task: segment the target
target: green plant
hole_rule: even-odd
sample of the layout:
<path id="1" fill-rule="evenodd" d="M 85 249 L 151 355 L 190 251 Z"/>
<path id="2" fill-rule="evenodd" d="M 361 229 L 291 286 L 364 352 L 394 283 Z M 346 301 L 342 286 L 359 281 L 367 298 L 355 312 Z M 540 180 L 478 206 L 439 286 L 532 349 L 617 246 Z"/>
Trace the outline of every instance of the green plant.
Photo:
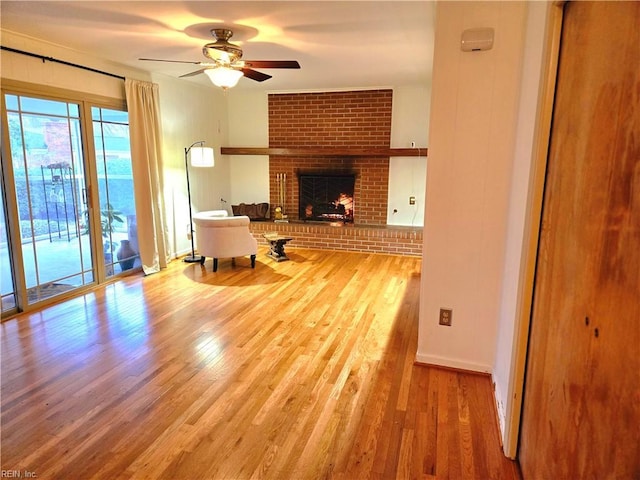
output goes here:
<path id="1" fill-rule="evenodd" d="M 110 238 L 111 234 L 114 232 L 116 223 L 125 223 L 122 217 L 123 213 L 114 209 L 110 203 L 107 203 L 100 209 L 101 225 L 102 234 L 103 238 Z M 85 223 L 85 229 L 84 233 L 89 233 L 89 211 L 85 209 L 84 213 Z"/>
<path id="2" fill-rule="evenodd" d="M 122 216 L 122 212 L 114 209 L 111 204 L 107 203 L 100 211 L 101 217 L 102 234 L 105 239 L 114 231 L 114 223 L 124 223 Z"/>

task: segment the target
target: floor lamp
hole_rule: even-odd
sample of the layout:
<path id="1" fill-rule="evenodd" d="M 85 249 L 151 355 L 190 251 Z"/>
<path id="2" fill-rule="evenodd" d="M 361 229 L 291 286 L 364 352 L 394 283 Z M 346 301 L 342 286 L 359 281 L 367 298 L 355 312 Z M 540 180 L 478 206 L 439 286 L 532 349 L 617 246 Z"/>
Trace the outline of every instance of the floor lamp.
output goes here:
<path id="1" fill-rule="evenodd" d="M 190 263 L 203 262 L 204 257 L 195 255 L 193 222 L 191 202 L 189 175 L 189 167 L 188 163 L 189 153 L 191 153 L 191 166 L 196 167 L 214 167 L 214 153 L 212 148 L 208 147 L 204 147 L 204 141 L 199 141 L 194 143 L 185 149 L 185 165 L 187 181 L 188 199 L 189 208 L 190 226 L 191 250 L 191 255 L 184 258 L 184 262 Z"/>

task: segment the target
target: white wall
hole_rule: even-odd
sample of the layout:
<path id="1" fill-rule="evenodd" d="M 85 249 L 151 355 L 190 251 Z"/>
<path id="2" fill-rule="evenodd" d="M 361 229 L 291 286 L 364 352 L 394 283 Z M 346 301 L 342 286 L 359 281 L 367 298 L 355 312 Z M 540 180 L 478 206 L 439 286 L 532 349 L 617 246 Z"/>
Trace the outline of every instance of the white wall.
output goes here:
<path id="1" fill-rule="evenodd" d="M 214 168 L 197 168 L 189 167 L 189 180 L 193 213 L 201 211 L 224 208 L 219 199 L 229 196 L 229 159 L 225 156 L 220 155 L 220 147 L 228 142 L 226 125 L 227 106 L 223 91 L 213 86 L 209 87 L 182 79 L 156 74 L 151 80 L 159 85 L 163 138 L 163 149 L 165 201 L 170 232 L 171 252 L 177 255 L 185 254 L 191 250 L 191 244 L 188 236 L 189 226 L 189 214 L 184 151 L 195 142 L 205 141 L 205 146 L 214 147 L 215 163 Z"/>
<path id="2" fill-rule="evenodd" d="M 408 86 L 394 87 L 393 94 L 391 133 L 390 143 L 392 148 L 411 148 L 411 142 L 415 142 L 415 147 L 426 147 L 428 143 L 429 128 L 428 130 L 431 95 L 431 84 L 416 86 Z"/>
<path id="3" fill-rule="evenodd" d="M 431 90 L 429 85 L 409 87 L 394 87 L 392 113 L 391 142 L 391 148 L 410 148 L 412 144 L 422 152 L 422 157 L 391 157 L 389 169 L 387 225 L 424 226 L 424 217 L 425 195 L 427 164 L 426 149 L 428 142 L 430 99 Z M 409 201 L 410 196 L 415 198 L 415 204 L 411 205 Z"/>
<path id="4" fill-rule="evenodd" d="M 426 176 L 426 157 L 394 157 L 390 158 L 388 208 L 387 224 L 396 225 L 422 226 L 424 217 L 425 180 Z M 228 104 L 229 146 L 240 147 L 268 147 L 268 97 L 266 92 L 232 91 L 227 93 Z M 430 89 L 429 85 L 394 87 L 391 136 L 391 146 L 399 148 L 409 147 L 412 140 L 418 146 L 427 146 L 428 136 Z M 237 156 L 230 156 L 230 171 L 231 194 L 228 204 L 269 202 L 269 156 Z M 409 196 L 416 196 L 416 203 L 413 207 L 409 205 Z"/>
<path id="5" fill-rule="evenodd" d="M 435 50 L 432 86 L 424 241 L 417 360 L 426 363 L 491 373 L 494 364 L 504 271 L 509 197 L 512 171 L 526 13 L 525 2 L 441 2 L 437 4 Z M 464 29 L 488 26 L 495 28 L 495 42 L 492 50 L 483 52 L 461 52 L 460 37 Z M 453 308 L 453 326 L 438 326 L 440 307 Z"/>
<path id="6" fill-rule="evenodd" d="M 420 157 L 390 157 L 389 174 L 387 224 L 391 225 L 420 227 L 424 225 L 425 197 L 427 166 L 427 159 L 424 155 Z M 410 197 L 414 197 L 414 205 L 410 201 Z"/>
<path id="7" fill-rule="evenodd" d="M 268 147 L 269 143 L 268 132 L 268 98 L 266 92 L 244 91 L 231 91 L 227 93 L 228 108 L 229 146 L 256 147 Z M 254 203 L 269 202 L 269 156 L 265 155 L 235 155 L 230 157 L 230 179 L 231 191 L 228 199 L 228 206 L 244 203 Z"/>
<path id="8" fill-rule="evenodd" d="M 3 80 L 8 79 L 76 91 L 118 99 L 124 99 L 125 95 L 123 80 L 49 61 L 44 62 L 40 59 L 2 50 L 0 54 L 1 75 Z M 45 52 L 46 56 L 89 67 L 117 75 L 142 80 L 150 80 L 149 73 L 87 55 L 52 44 L 47 44 L 13 32 L 1 30 L 2 46 L 38 54 Z"/>

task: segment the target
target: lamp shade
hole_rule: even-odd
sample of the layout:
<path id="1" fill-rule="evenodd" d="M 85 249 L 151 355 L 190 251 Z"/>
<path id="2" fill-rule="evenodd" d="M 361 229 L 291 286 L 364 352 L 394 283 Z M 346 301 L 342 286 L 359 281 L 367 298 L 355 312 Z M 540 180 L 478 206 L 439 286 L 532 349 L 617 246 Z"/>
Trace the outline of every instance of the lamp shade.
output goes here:
<path id="1" fill-rule="evenodd" d="M 204 72 L 216 86 L 226 89 L 226 88 L 230 88 L 235 86 L 243 75 L 242 71 L 226 67 L 216 67 L 218 68 L 206 69 Z"/>
<path id="2" fill-rule="evenodd" d="M 196 167 L 213 167 L 215 162 L 214 159 L 214 153 L 213 148 L 209 147 L 194 147 L 190 149 L 191 161 L 191 166 Z"/>

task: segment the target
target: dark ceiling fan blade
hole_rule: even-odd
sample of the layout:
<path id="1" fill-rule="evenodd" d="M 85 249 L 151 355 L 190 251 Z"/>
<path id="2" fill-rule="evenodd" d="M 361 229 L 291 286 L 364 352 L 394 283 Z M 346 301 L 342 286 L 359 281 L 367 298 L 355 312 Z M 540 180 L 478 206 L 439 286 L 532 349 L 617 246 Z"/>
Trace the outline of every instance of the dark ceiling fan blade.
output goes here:
<path id="1" fill-rule="evenodd" d="M 299 63 L 294 60 L 245 60 L 243 64 L 247 67 L 260 68 L 278 68 L 295 69 L 299 69 L 300 67 Z"/>
<path id="2" fill-rule="evenodd" d="M 253 80 L 260 82 L 270 79 L 273 76 L 254 70 L 245 67 L 240 69 L 243 72 L 244 76 Z"/>
<path id="3" fill-rule="evenodd" d="M 180 63 L 191 64 L 200 65 L 204 63 L 202 62 L 187 61 L 173 60 L 159 59 L 145 58 L 139 58 L 140 61 L 152 61 L 163 62 Z"/>
<path id="4" fill-rule="evenodd" d="M 207 68 L 203 68 L 186 74 L 180 76 L 179 78 L 191 77 L 192 76 L 198 75 L 202 73 L 206 70 L 210 68 L 208 66 Z"/>

